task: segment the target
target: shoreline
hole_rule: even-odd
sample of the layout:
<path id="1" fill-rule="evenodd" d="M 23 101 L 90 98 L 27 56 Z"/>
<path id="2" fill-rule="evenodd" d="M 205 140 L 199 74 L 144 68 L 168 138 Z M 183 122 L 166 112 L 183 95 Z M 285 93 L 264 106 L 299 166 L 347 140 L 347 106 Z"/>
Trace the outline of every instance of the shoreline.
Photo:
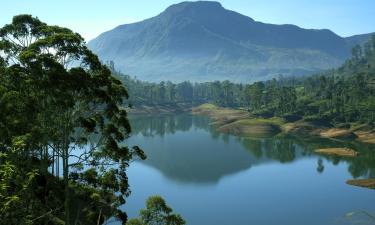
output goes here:
<path id="1" fill-rule="evenodd" d="M 353 140 L 370 144 L 375 144 L 375 128 L 365 124 L 358 124 L 342 127 L 335 127 L 327 121 L 319 120 L 311 120 L 300 118 L 286 118 L 279 117 L 263 118 L 252 114 L 244 109 L 238 109 L 218 107 L 211 104 L 205 104 L 195 107 L 189 104 L 175 104 L 171 105 L 143 105 L 132 108 L 127 108 L 129 115 L 164 115 L 180 113 L 190 113 L 194 115 L 206 115 L 212 120 L 211 124 L 215 127 L 217 131 L 224 133 L 232 134 L 236 136 L 251 137 L 270 137 L 281 134 L 285 134 L 303 137 L 315 137 L 340 140 Z"/>
<path id="2" fill-rule="evenodd" d="M 232 134 L 237 136 L 258 137 L 271 137 L 280 134 L 289 134 L 295 136 L 310 136 L 323 138 L 347 140 L 353 140 L 370 144 L 375 144 L 375 129 L 367 124 L 353 125 L 343 128 L 335 127 L 326 121 L 320 120 L 310 120 L 301 118 L 297 119 L 292 119 L 279 117 L 263 118 L 253 115 L 246 110 L 242 109 L 221 108 L 211 104 L 204 104 L 194 108 L 192 108 L 192 114 L 199 115 L 208 115 L 212 120 L 212 125 L 214 125 L 219 132 Z"/>
<path id="3" fill-rule="evenodd" d="M 167 105 L 142 105 L 130 108 L 126 108 L 127 112 L 132 115 L 138 115 L 157 114 L 161 115 L 168 114 L 174 114 L 178 113 L 191 112 L 193 108 L 191 105 L 185 104 L 171 104 Z"/>

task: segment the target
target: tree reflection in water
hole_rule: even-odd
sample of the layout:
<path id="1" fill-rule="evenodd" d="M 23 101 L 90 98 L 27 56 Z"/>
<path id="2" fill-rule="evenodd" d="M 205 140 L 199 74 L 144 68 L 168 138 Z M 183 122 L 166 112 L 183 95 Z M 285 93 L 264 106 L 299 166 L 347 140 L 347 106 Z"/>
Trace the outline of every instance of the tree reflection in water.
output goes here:
<path id="1" fill-rule="evenodd" d="M 210 119 L 205 116 L 196 116 L 185 114 L 180 115 L 132 116 L 131 121 L 133 138 L 137 139 L 137 143 L 143 143 L 143 147 L 148 157 L 147 161 L 141 162 L 160 170 L 168 177 L 180 182 L 196 182 L 209 183 L 216 182 L 226 175 L 236 173 L 254 166 L 266 163 L 289 163 L 308 157 L 315 157 L 317 161 L 316 172 L 321 173 L 325 172 L 324 162 L 336 165 L 342 162 L 348 163 L 348 170 L 353 178 L 363 177 L 368 178 L 375 178 L 375 149 L 374 145 L 355 142 L 349 142 L 315 138 L 305 139 L 282 135 L 271 138 L 247 138 L 218 133 L 213 126 L 210 126 Z M 333 156 L 316 155 L 313 150 L 326 147 L 347 147 L 355 149 L 361 153 L 357 158 L 345 158 Z"/>

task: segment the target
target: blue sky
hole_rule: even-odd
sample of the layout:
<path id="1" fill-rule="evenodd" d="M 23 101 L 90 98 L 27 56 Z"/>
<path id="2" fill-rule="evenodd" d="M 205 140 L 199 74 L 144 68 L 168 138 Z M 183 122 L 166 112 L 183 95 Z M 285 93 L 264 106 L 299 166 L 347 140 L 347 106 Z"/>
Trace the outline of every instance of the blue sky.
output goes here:
<path id="1" fill-rule="evenodd" d="M 60 1 L 54 0 L 2 0 L 0 10 L 0 26 L 10 23 L 12 16 L 23 13 L 31 14 L 50 24 L 64 26 L 82 34 L 87 41 L 106 31 L 112 29 L 118 25 L 142 20 L 157 15 L 170 5 L 181 1 L 175 0 L 64 0 Z M 251 17 L 256 20 L 268 23 L 281 24 L 294 24 L 304 28 L 327 28 L 342 36 L 348 36 L 356 34 L 375 32 L 375 0 L 218 0 L 226 8 Z"/>

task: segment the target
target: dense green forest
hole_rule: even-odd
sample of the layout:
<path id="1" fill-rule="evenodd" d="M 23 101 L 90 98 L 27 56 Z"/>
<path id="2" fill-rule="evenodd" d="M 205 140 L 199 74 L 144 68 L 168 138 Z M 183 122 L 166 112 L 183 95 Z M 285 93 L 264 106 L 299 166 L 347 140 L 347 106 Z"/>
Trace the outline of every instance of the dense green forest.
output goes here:
<path id="1" fill-rule="evenodd" d="M 352 52 L 352 58 L 339 68 L 308 77 L 291 77 L 283 78 L 281 74 L 278 79 L 250 84 L 239 84 L 228 81 L 220 81 L 201 83 L 192 83 L 188 81 L 176 84 L 169 82 L 153 83 L 141 81 L 116 71 L 113 62 L 108 63 L 110 68 L 125 84 L 130 94 L 130 103 L 136 106 L 145 105 L 175 105 L 181 103 L 189 104 L 193 106 L 205 103 L 211 103 L 226 107 L 242 107 L 264 116 L 278 116 L 291 114 L 299 116 L 330 119 L 339 122 L 369 122 L 375 120 L 375 35 L 363 46 L 356 46 Z"/>
<path id="2" fill-rule="evenodd" d="M 12 23 L 0 28 L 0 224 L 47 224 L 74 225 L 102 224 L 110 218 L 116 218 L 125 224 L 128 216 L 118 208 L 130 193 L 126 169 L 134 158 L 146 159 L 143 152 L 138 146 L 130 147 L 122 144 L 131 131 L 126 111 L 121 107 L 129 96 L 123 84 L 113 76 L 107 66 L 101 64 L 97 56 L 88 49 L 82 37 L 68 29 L 56 26 L 50 26 L 29 15 L 14 16 Z M 184 224 L 183 219 L 172 211 L 161 198 L 156 196 L 150 199 L 140 218 L 132 220 L 131 224 L 147 224 L 155 220 L 163 223 Z"/>

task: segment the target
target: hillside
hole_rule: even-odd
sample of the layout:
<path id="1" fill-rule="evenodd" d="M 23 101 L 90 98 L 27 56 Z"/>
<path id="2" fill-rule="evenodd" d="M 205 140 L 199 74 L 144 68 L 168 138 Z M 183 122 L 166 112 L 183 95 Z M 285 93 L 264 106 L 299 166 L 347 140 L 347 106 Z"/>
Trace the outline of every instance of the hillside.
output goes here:
<path id="1" fill-rule="evenodd" d="M 251 18 L 226 9 L 216 2 L 198 1 L 200 2 L 183 2 L 169 7 L 162 13 L 152 18 L 137 23 L 122 25 L 102 34 L 88 43 L 89 47 L 104 61 L 113 60 L 118 68 L 124 73 L 136 76 L 141 80 L 158 81 L 164 80 L 179 81 L 187 80 L 198 81 L 225 80 L 249 82 L 259 80 L 265 80 L 282 75 L 304 75 L 339 66 L 350 54 L 350 48 L 358 42 L 362 42 L 362 38 L 353 37 L 347 40 L 326 29 L 321 30 L 305 29 L 292 25 L 274 25 L 255 21 Z"/>
<path id="2" fill-rule="evenodd" d="M 346 41 L 349 46 L 361 45 L 365 44 L 371 37 L 371 36 L 375 34 L 375 33 L 369 33 L 367 34 L 355 35 L 348 37 L 345 38 Z"/>

